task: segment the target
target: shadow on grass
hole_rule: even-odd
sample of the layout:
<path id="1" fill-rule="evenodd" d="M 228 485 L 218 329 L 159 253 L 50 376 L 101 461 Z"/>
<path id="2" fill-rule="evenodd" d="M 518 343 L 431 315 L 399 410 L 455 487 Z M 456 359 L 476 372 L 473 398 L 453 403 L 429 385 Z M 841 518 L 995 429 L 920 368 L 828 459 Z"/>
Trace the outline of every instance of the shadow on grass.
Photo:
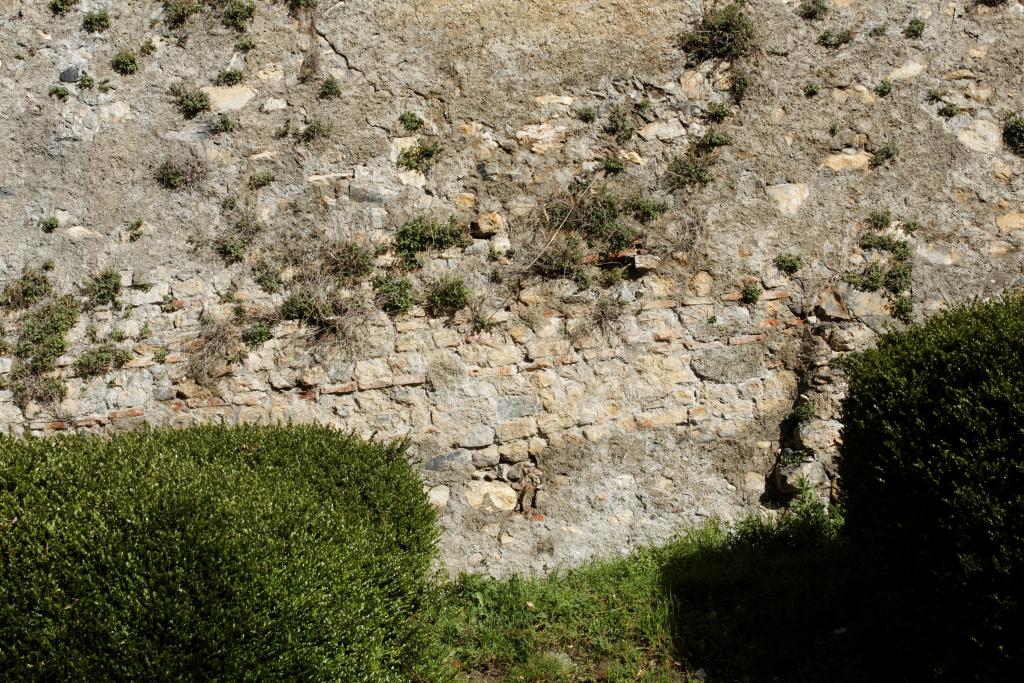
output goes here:
<path id="1" fill-rule="evenodd" d="M 777 522 L 751 518 L 728 530 L 713 523 L 688 535 L 688 542 L 663 562 L 662 573 L 664 588 L 670 602 L 670 626 L 678 657 L 692 670 L 701 668 L 709 681 L 846 681 L 879 680 L 867 671 L 874 667 L 863 644 L 862 630 L 852 626 L 861 613 L 852 553 L 840 535 L 841 519 L 805 496 Z"/>

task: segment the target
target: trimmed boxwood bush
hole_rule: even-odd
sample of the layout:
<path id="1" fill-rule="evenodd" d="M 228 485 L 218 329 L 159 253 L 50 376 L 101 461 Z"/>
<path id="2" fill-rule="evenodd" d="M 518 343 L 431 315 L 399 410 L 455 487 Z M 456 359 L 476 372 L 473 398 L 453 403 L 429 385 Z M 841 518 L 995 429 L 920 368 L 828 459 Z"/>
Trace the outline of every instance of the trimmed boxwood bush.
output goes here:
<path id="1" fill-rule="evenodd" d="M 329 428 L 307 426 L 282 428 L 205 426 L 181 431 L 149 430 L 112 437 L 75 436 L 49 439 L 0 437 L 0 668 L 8 680 L 299 680 L 378 681 L 434 680 L 439 661 L 428 626 L 434 597 L 429 580 L 436 536 L 433 513 L 399 444 L 368 443 Z"/>
<path id="2" fill-rule="evenodd" d="M 877 347 L 852 358 L 848 364 L 849 393 L 844 405 L 844 431 L 840 471 L 848 532 L 864 557 L 873 595 L 872 620 L 886 641 L 896 644 L 904 654 L 912 651 L 926 669 L 919 676 L 953 677 L 957 680 L 1013 680 L 1024 660 L 1019 628 L 1023 618 L 1021 584 L 1024 565 L 1024 296 L 1009 295 L 989 302 L 955 308 L 916 328 L 884 337 Z"/>

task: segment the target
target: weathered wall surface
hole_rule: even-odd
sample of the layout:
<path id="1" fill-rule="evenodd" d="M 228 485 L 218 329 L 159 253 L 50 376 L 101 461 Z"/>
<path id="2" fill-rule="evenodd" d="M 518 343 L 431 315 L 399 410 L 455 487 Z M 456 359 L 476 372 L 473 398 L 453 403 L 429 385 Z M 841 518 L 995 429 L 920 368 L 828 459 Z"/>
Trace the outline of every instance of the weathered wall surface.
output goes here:
<path id="1" fill-rule="evenodd" d="M 26 311 L 6 309 L 0 365 L 0 425 L 33 433 L 130 428 L 142 423 L 321 421 L 376 438 L 408 438 L 445 527 L 444 560 L 453 571 L 542 570 L 659 541 L 710 515 L 729 518 L 760 509 L 783 447 L 805 449 L 778 468 L 783 489 L 800 473 L 827 492 L 843 384 L 830 359 L 871 342 L 893 320 L 893 297 L 844 281 L 884 257 L 863 246 L 870 211 L 889 210 L 895 221 L 881 233 L 909 245 L 915 318 L 954 302 L 1023 285 L 1024 161 L 1003 147 L 1002 118 L 1023 108 L 1024 9 L 1014 1 L 993 9 L 955 3 L 836 2 L 826 21 L 803 22 L 789 2 L 751 2 L 763 45 L 744 67 L 753 79 L 749 96 L 718 126 L 732 141 L 717 151 L 710 186 L 671 193 L 665 182 L 667 165 L 709 130 L 708 108 L 724 103 L 738 67 L 712 63 L 688 67 L 675 38 L 700 12 L 681 2 L 366 2 L 322 3 L 313 26 L 278 3 L 260 3 L 250 31 L 256 49 L 235 50 L 238 34 L 205 15 L 168 30 L 157 2 L 85 2 L 64 18 L 28 2 L 0 2 L 5 42 L 0 47 L 0 271 L 7 282 L 50 259 L 55 291 L 76 292 L 94 272 L 110 267 L 122 274 L 121 304 L 84 311 L 56 365 L 68 392 L 59 402 L 18 401 L 13 388 Z M 245 347 L 237 334 L 254 320 L 272 320 L 289 294 L 311 280 L 311 268 L 281 260 L 275 292 L 257 277 L 266 263 L 346 239 L 373 247 L 376 273 L 397 271 L 392 242 L 398 225 L 420 215 L 474 224 L 469 243 L 427 253 L 409 276 L 418 290 L 440 275 L 459 274 L 472 290 L 472 306 L 447 319 L 417 307 L 402 315 L 360 309 L 343 336 L 317 341 L 308 324 L 277 321 L 267 342 Z M 612 256 L 626 277 L 606 280 L 610 255 L 589 250 L 590 279 L 544 279 L 528 268 L 552 238 L 542 209 L 579 176 L 622 197 L 652 196 L 669 206 L 632 247 Z M 160 188 L 153 175 L 162 160 L 195 157 L 209 169 L 205 182 L 183 193 Z M 238 262 L 224 263 L 214 245 L 235 226 L 239 206 L 256 214 L 264 227 Z M 106 338 L 132 354 L 125 366 L 97 377 L 76 377 L 75 360 Z M 214 112 L 183 118 L 167 88 L 182 81 L 206 87 Z M 436 141 L 443 150 L 427 173 L 398 167 L 399 154 L 420 139 Z M 110 69 L 113 53 L 148 41 L 155 47 L 131 76 Z M 49 95 L 68 66 L 108 84 L 88 90 L 67 81 L 68 99 Z M 109 7 L 112 27 L 100 35 L 81 31 L 81 10 Z M 825 27 L 856 29 L 852 42 L 836 51 L 815 43 Z M 331 136 L 314 144 L 294 136 L 316 118 L 334 124 Z M 622 141 L 606 130 L 615 107 L 626 113 L 637 133 Z M 789 277 L 772 263 L 780 253 L 801 255 L 804 267 Z M 228 135 L 211 132 L 211 114 L 226 113 L 240 126 Z M 226 68 L 243 70 L 242 84 L 212 87 L 210 79 Z M 915 15 L 927 21 L 923 38 L 909 41 L 900 31 Z M 323 100 L 317 91 L 326 75 L 336 76 L 342 96 Z M 873 168 L 870 159 L 887 142 L 899 150 L 893 162 Z M 410 134 L 397 121 L 406 110 L 423 117 L 424 129 Z M 815 405 L 796 426 L 784 419 L 798 402 Z M 227 345 L 198 371 L 196 360 L 216 342 Z M 373 278 L 340 289 L 370 296 Z M 942 117 L 932 89 L 959 111 Z M 624 171 L 604 177 L 607 158 L 622 160 Z M 255 188 L 248 179 L 268 170 L 274 182 Z M 39 221 L 52 215 L 61 226 L 45 234 Z M 317 75 L 305 84 L 298 77 L 314 61 Z M 884 97 L 874 88 L 888 77 L 894 88 Z M 743 300 L 744 285 L 759 292 L 757 301 Z M 584 108 L 594 109 L 596 123 L 579 119 Z"/>

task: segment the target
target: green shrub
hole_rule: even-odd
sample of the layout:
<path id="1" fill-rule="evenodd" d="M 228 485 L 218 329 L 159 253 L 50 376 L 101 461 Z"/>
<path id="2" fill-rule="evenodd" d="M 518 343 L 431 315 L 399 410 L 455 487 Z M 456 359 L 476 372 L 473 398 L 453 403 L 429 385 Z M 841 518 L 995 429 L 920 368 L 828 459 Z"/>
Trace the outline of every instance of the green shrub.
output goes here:
<path id="1" fill-rule="evenodd" d="M 710 123 L 721 123 L 727 118 L 731 111 L 730 107 L 727 103 L 721 102 L 723 103 L 713 103 L 709 104 L 706 113 L 706 117 Z"/>
<path id="2" fill-rule="evenodd" d="M 620 158 L 616 156 L 610 156 L 603 159 L 601 167 L 604 172 L 608 175 L 616 175 L 623 172 L 625 169 L 625 162 Z"/>
<path id="3" fill-rule="evenodd" d="M 238 126 L 237 122 L 228 115 L 224 113 L 218 113 L 211 125 L 211 131 L 215 134 L 223 134 L 233 132 Z"/>
<path id="4" fill-rule="evenodd" d="M 213 80 L 214 83 L 219 86 L 229 86 L 241 83 L 244 75 L 242 69 L 227 69 L 219 71 L 218 75 Z"/>
<path id="5" fill-rule="evenodd" d="M 1024 658 L 1018 628 L 1022 614 L 1019 580 L 1024 571 L 1024 344 L 1024 296 L 1009 295 L 983 303 L 956 307 L 918 327 L 882 337 L 876 348 L 851 357 L 847 364 L 849 391 L 843 406 L 844 430 L 839 467 L 849 535 L 860 549 L 875 593 L 872 621 L 902 654 L 913 651 L 916 657 L 895 659 L 925 667 L 916 680 L 940 674 L 947 680 L 1012 680 Z"/>
<path id="6" fill-rule="evenodd" d="M 0 294 L 0 307 L 11 310 L 23 309 L 28 307 L 52 293 L 53 287 L 44 269 L 38 269 L 26 266 L 19 277 L 7 283 Z"/>
<path id="7" fill-rule="evenodd" d="M 556 237 L 537 258 L 533 266 L 534 272 L 543 277 L 552 279 L 563 278 L 580 281 L 584 274 L 583 260 L 586 254 L 586 247 L 583 241 L 574 233 L 564 237 Z"/>
<path id="8" fill-rule="evenodd" d="M 333 132 L 333 126 L 329 123 L 315 117 L 310 120 L 305 128 L 298 136 L 303 142 L 310 143 L 318 141 L 329 137 Z"/>
<path id="9" fill-rule="evenodd" d="M 110 26 L 110 20 L 108 11 L 104 9 L 93 11 L 84 13 L 82 28 L 88 32 L 98 33 L 107 30 Z"/>
<path id="10" fill-rule="evenodd" d="M 254 323 L 241 332 L 241 336 L 243 341 L 247 346 L 252 347 L 260 346 L 271 339 L 273 336 L 272 328 L 267 322 L 259 321 Z"/>
<path id="11" fill-rule="evenodd" d="M 330 245 L 323 251 L 323 258 L 327 272 L 348 284 L 353 284 L 366 278 L 373 272 L 374 264 L 374 254 L 366 245 L 355 241 L 347 240 Z"/>
<path id="12" fill-rule="evenodd" d="M 628 142 L 633 136 L 636 129 L 632 117 L 628 112 L 624 112 L 618 105 L 612 107 L 609 113 L 607 125 L 605 127 L 606 132 L 615 136 L 616 141 L 620 144 Z"/>
<path id="13" fill-rule="evenodd" d="M 79 377 L 86 378 L 104 375 L 115 369 L 123 367 L 131 358 L 131 353 L 126 350 L 117 348 L 111 344 L 104 344 L 100 346 L 86 351 L 74 361 L 74 371 Z"/>
<path id="14" fill-rule="evenodd" d="M 892 93 L 893 87 L 893 83 L 890 79 L 886 78 L 874 87 L 874 92 L 881 97 L 885 97 Z"/>
<path id="15" fill-rule="evenodd" d="M 780 254 L 774 258 L 773 262 L 776 268 L 781 272 L 787 275 L 793 275 L 803 267 L 803 260 L 799 255 L 793 254 Z"/>
<path id="16" fill-rule="evenodd" d="M 131 50 L 120 50 L 113 58 L 111 64 L 114 71 L 122 75 L 130 75 L 138 72 L 138 64 L 136 56 Z"/>
<path id="17" fill-rule="evenodd" d="M 819 86 L 815 83 L 807 83 L 804 88 L 803 93 L 805 97 L 810 98 L 816 97 L 819 93 Z"/>
<path id="18" fill-rule="evenodd" d="M 423 119 L 414 112 L 407 111 L 401 114 L 399 118 L 399 121 L 406 130 L 412 132 L 421 129 L 424 123 Z"/>
<path id="19" fill-rule="evenodd" d="M 29 373 L 38 374 L 54 370 L 55 362 L 67 349 L 66 335 L 78 320 L 80 309 L 79 301 L 70 294 L 43 300 L 28 311 L 22 319 L 22 327 L 14 350 L 15 354 Z"/>
<path id="20" fill-rule="evenodd" d="M 407 221 L 398 229 L 394 242 L 394 247 L 396 252 L 406 265 L 416 264 L 419 253 L 431 249 L 442 250 L 454 246 L 467 246 L 470 242 L 467 227 L 453 218 L 446 222 L 442 222 L 421 217 Z"/>
<path id="21" fill-rule="evenodd" d="M 680 45 L 695 61 L 705 61 L 711 59 L 719 59 L 734 60 L 744 56 L 753 48 L 756 38 L 754 24 L 743 11 L 744 2 L 734 1 L 724 6 L 706 9 L 701 20 L 693 30 L 683 35 Z"/>
<path id="22" fill-rule="evenodd" d="M 741 289 L 741 300 L 744 304 L 751 305 L 756 304 L 760 299 L 762 291 L 761 286 L 756 282 L 750 281 L 745 283 Z"/>
<path id="23" fill-rule="evenodd" d="M 597 118 L 597 113 L 592 107 L 584 107 L 579 109 L 574 110 L 573 115 L 580 121 L 584 123 L 593 123 Z"/>
<path id="24" fill-rule="evenodd" d="M 1024 116 L 1016 116 L 1010 118 L 1005 122 L 1002 135 L 1004 143 L 1012 152 L 1020 156 L 1024 156 Z"/>
<path id="25" fill-rule="evenodd" d="M 951 118 L 960 113 L 960 107 L 951 103 L 943 103 L 938 110 L 937 113 L 944 118 Z"/>
<path id="26" fill-rule="evenodd" d="M 411 309 L 414 303 L 412 282 L 407 277 L 400 277 L 380 276 L 374 280 L 374 285 L 377 295 L 377 302 L 381 309 L 390 314 L 399 314 L 404 313 Z"/>
<path id="27" fill-rule="evenodd" d="M 64 102 L 68 100 L 70 96 L 70 92 L 66 86 L 52 86 L 49 91 L 49 96 L 55 97 L 62 102 Z"/>
<path id="28" fill-rule="evenodd" d="M 234 49 L 239 52 L 246 53 L 256 49 L 256 42 L 250 35 L 244 35 L 237 40 L 234 45 Z"/>
<path id="29" fill-rule="evenodd" d="M 890 162 L 898 156 L 898 149 L 896 145 L 891 143 L 885 143 L 878 147 L 872 155 L 870 162 L 871 168 L 878 168 Z"/>
<path id="30" fill-rule="evenodd" d="M 903 33 L 905 37 L 912 39 L 917 39 L 921 38 L 926 27 L 925 22 L 919 18 L 913 18 L 908 24 Z"/>
<path id="31" fill-rule="evenodd" d="M 60 226 L 59 220 L 54 215 L 41 220 L 40 226 L 43 232 L 49 234 L 57 230 Z"/>
<path id="32" fill-rule="evenodd" d="M 90 308 L 106 305 L 116 308 L 119 306 L 119 296 L 122 286 L 120 273 L 109 267 L 90 279 L 86 284 L 83 291 Z"/>
<path id="33" fill-rule="evenodd" d="M 186 161 L 182 162 L 169 159 L 162 162 L 156 171 L 155 177 L 158 183 L 165 188 L 175 190 L 195 188 L 206 177 L 206 168 L 198 159 L 193 157 Z"/>
<path id="34" fill-rule="evenodd" d="M 339 83 L 334 76 L 328 76 L 322 83 L 319 93 L 319 99 L 336 99 L 342 97 L 342 91 Z"/>
<path id="35" fill-rule="evenodd" d="M 418 171 L 425 173 L 428 171 L 441 151 L 440 145 L 432 141 L 424 140 L 419 140 L 416 144 L 402 151 L 399 156 L 397 162 L 398 166 L 410 170 Z"/>
<path id="36" fill-rule="evenodd" d="M 175 98 L 177 106 L 185 118 L 190 119 L 194 118 L 199 114 L 210 110 L 210 98 L 206 92 L 196 87 L 184 84 L 180 84 L 171 87 L 171 93 Z M 229 74 L 238 74 L 239 81 L 242 73 L 238 71 L 221 72 L 221 76 L 226 74 L 229 80 L 235 77 Z"/>
<path id="37" fill-rule="evenodd" d="M 368 443 L 325 427 L 205 427 L 182 430 L 148 430 L 104 438 L 85 436 L 44 439 L 0 437 L 0 516 L 6 523 L 0 539 L 5 576 L 0 585 L 0 657 L 11 680 L 144 680 L 155 676 L 171 680 L 318 680 L 391 682 L 440 679 L 436 671 L 441 658 L 427 621 L 436 597 L 429 580 L 437 535 L 433 512 L 404 454 L 405 444 Z"/>
<path id="38" fill-rule="evenodd" d="M 51 0 L 49 4 L 49 8 L 54 15 L 60 16 L 67 13 L 78 4 L 78 0 Z"/>
<path id="39" fill-rule="evenodd" d="M 275 174 L 271 171 L 261 171 L 253 174 L 249 177 L 248 185 L 252 189 L 261 189 L 273 183 L 275 179 Z"/>
<path id="40" fill-rule="evenodd" d="M 202 7 L 194 0 L 163 0 L 164 19 L 167 24 L 172 27 L 179 27 L 186 23 L 189 18 L 200 11 Z"/>
<path id="41" fill-rule="evenodd" d="M 424 306 L 430 314 L 436 316 L 452 316 L 460 310 L 469 305 L 471 293 L 462 277 L 448 275 L 428 283 L 424 296 Z"/>
<path id="42" fill-rule="evenodd" d="M 828 13 L 830 8 L 827 0 L 804 0 L 797 9 L 797 15 L 806 20 L 818 20 L 824 18 Z"/>
<path id="43" fill-rule="evenodd" d="M 831 49 L 837 49 L 853 41 L 853 32 L 848 29 L 840 31 L 835 31 L 831 29 L 826 29 L 819 37 L 817 43 L 822 46 Z"/>
<path id="44" fill-rule="evenodd" d="M 689 153 L 685 155 L 673 158 L 670 162 L 667 170 L 666 183 L 671 190 L 678 190 L 706 186 L 714 179 L 710 171 L 711 161 L 710 157 Z"/>
<path id="45" fill-rule="evenodd" d="M 223 2 L 220 11 L 221 20 L 224 25 L 237 31 L 241 32 L 245 30 L 247 23 L 251 21 L 255 13 L 255 3 L 248 0 L 229 0 Z"/>

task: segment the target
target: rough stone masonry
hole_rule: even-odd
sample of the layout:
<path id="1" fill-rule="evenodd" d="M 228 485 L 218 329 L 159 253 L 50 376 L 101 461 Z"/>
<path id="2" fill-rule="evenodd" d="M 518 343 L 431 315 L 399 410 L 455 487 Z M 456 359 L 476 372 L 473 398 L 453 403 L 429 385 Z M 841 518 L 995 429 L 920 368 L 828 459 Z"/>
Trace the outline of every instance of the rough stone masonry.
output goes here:
<path id="1" fill-rule="evenodd" d="M 792 1 L 750 1 L 761 44 L 743 63 L 689 63 L 677 39 L 700 15 L 702 3 L 667 0 L 321 1 L 315 11 L 290 12 L 287 2 L 260 2 L 244 34 L 205 11 L 171 27 L 163 2 L 83 0 L 64 16 L 35 1 L 0 2 L 0 272 L 4 286 L 43 266 L 53 290 L 81 297 L 84 307 L 50 373 L 66 390 L 55 401 L 19 401 L 27 308 L 4 307 L 0 352 L 0 426 L 42 434 L 209 422 L 323 422 L 375 439 L 407 438 L 444 529 L 442 559 L 450 571 L 545 571 L 663 541 L 703 520 L 761 512 L 806 480 L 827 496 L 832 482 L 844 380 L 832 361 L 896 325 L 894 296 L 869 281 L 906 244 L 905 293 L 918 320 L 956 302 L 1024 285 L 1024 160 L 1004 147 L 1001 122 L 1024 107 L 1024 8 L 1020 3 L 834 1 L 826 20 L 804 21 Z M 399 226 L 418 216 L 469 225 L 467 241 L 423 253 L 417 266 L 402 271 L 417 293 L 441 276 L 460 275 L 471 293 L 471 304 L 449 318 L 418 304 L 401 314 L 359 309 L 346 335 L 323 344 L 305 322 L 274 318 L 288 297 L 311 276 L 299 255 L 342 241 L 368 245 L 376 274 L 403 270 L 392 246 Z M 643 226 L 643 236 L 611 261 L 589 248 L 583 259 L 589 277 L 540 278 L 528 268 L 552 242 L 544 210 L 579 177 L 622 197 L 651 197 L 668 209 Z M 706 186 L 672 191 L 667 170 L 711 130 L 726 133 Z M 177 192 L 160 186 L 155 174 L 166 159 L 193 162 L 206 173 L 200 182 Z M 105 343 L 129 353 L 123 365 L 86 377 L 76 360 Z M 87 307 L 89 278 L 105 269 L 121 276 L 117 302 Z M 236 259 L 222 248 L 244 209 L 263 226 Z M 428 140 L 441 149 L 429 170 L 402 167 L 401 155 Z M 207 94 L 208 111 L 185 117 L 174 94 L 184 86 Z M 83 12 L 108 9 L 111 28 L 97 34 L 82 29 Z M 835 50 L 818 44 L 825 29 L 851 29 L 850 41 Z M 248 345 L 239 335 L 253 321 L 268 321 L 268 337 Z M 124 49 L 138 56 L 135 74 L 118 73 L 111 60 Z M 346 296 L 373 298 L 374 279 L 341 286 Z M 731 94 L 741 70 L 752 84 L 741 104 Z M 301 135 L 315 121 L 330 124 L 323 140 Z M 926 21 L 919 40 L 902 34 L 913 17 Z M 783 254 L 800 257 L 797 271 L 779 270 Z M 399 123 L 405 111 L 421 118 L 418 131 Z M 328 77 L 339 85 L 339 97 L 321 95 Z M 896 151 L 886 164 L 873 163 L 882 148 Z"/>

